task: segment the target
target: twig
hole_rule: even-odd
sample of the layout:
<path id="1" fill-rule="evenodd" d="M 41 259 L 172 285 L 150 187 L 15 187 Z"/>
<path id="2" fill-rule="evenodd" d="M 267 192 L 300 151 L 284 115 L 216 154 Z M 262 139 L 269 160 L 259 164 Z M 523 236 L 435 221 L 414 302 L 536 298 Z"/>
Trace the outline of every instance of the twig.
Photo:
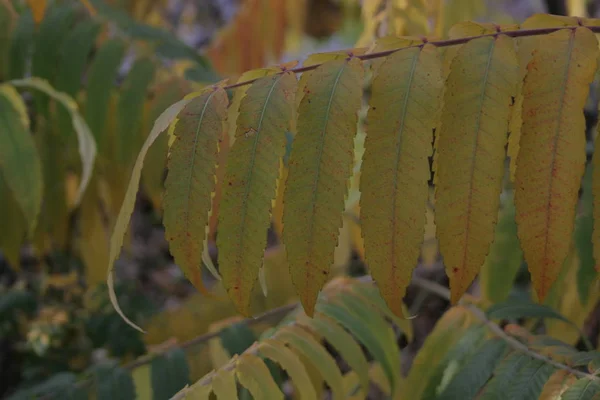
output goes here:
<path id="1" fill-rule="evenodd" d="M 421 48 L 426 44 L 430 44 L 439 47 L 445 47 L 463 44 L 475 39 L 487 37 L 496 37 L 500 35 L 504 35 L 515 38 L 519 37 L 538 36 L 553 33 L 560 30 L 567 29 L 573 30 L 578 27 L 584 27 L 595 33 L 600 33 L 600 26 L 591 26 L 583 25 L 581 19 L 578 19 L 579 26 L 566 26 L 547 28 L 527 29 L 521 30 L 499 31 L 494 33 L 481 35 L 435 41 L 428 41 L 424 38 L 422 44 L 371 53 L 355 56 L 357 58 L 363 61 L 385 57 L 397 51 L 413 48 Z M 319 63 L 310 66 L 293 68 L 284 70 L 279 73 L 291 72 L 296 73 L 300 73 L 316 69 L 323 64 Z M 229 85 L 223 87 L 223 89 L 231 89 L 251 84 L 261 78 L 256 78 Z M 350 56 L 351 50 L 348 51 Z"/>

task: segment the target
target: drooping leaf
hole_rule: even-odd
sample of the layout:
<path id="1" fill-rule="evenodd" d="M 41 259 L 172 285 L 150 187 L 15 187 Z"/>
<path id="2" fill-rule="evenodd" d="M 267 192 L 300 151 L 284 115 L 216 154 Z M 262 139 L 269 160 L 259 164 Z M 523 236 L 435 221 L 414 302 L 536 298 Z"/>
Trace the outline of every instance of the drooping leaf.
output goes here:
<path id="1" fill-rule="evenodd" d="M 10 84 L 18 87 L 31 88 L 41 92 L 59 102 L 69 113 L 71 117 L 71 121 L 77 135 L 78 145 L 78 149 L 82 165 L 82 171 L 79 185 L 74 202 L 74 206 L 79 205 L 91 178 L 96 156 L 96 143 L 91 131 L 86 122 L 79 112 L 77 104 L 71 97 L 64 93 L 56 90 L 44 80 L 34 77 L 24 79 L 10 81 Z"/>
<path id="2" fill-rule="evenodd" d="M 149 149 L 160 134 L 168 128 L 170 123 L 176 118 L 179 113 L 194 97 L 187 97 L 173 104 L 162 113 L 156 120 L 153 127 L 137 157 L 127 189 L 125 197 L 115 223 L 111 237 L 110 244 L 109 262 L 107 267 L 108 275 L 107 282 L 111 303 L 117 312 L 129 325 L 142 332 L 145 332 L 138 326 L 126 317 L 118 304 L 114 288 L 113 266 L 120 253 L 126 231 L 129 224 L 129 220 L 134 207 L 142 169 L 145 157 Z"/>
<path id="3" fill-rule="evenodd" d="M 306 312 L 310 317 L 313 313 L 318 293 L 328 278 L 342 222 L 345 196 L 348 189 L 347 183 L 352 174 L 354 137 L 357 129 L 357 112 L 361 102 L 362 66 L 357 58 L 331 61 L 310 72 L 298 112 L 297 131 L 289 161 L 289 173 L 284 196 L 283 238 L 286 248 L 292 280 Z"/>
<path id="4" fill-rule="evenodd" d="M 305 355 L 317 369 L 330 387 L 333 399 L 341 399 L 344 397 L 342 380 L 342 375 L 333 358 L 312 336 L 301 328 L 297 327 L 283 326 L 278 329 L 275 338 L 289 344 L 299 352 Z"/>
<path id="5" fill-rule="evenodd" d="M 0 81 L 8 80 L 10 62 L 9 58 L 11 46 L 12 32 L 16 24 L 18 17 L 10 2 L 2 2 L 0 5 Z"/>
<path id="6" fill-rule="evenodd" d="M 590 292 L 592 288 L 592 284 L 596 281 L 598 274 L 595 267 L 596 265 L 593 250 L 593 232 L 594 228 L 593 209 L 593 181 L 593 165 L 591 162 L 586 169 L 583 180 L 581 201 L 581 205 L 583 210 L 581 214 L 576 217 L 575 225 L 574 240 L 580 262 L 577 271 L 577 280 L 576 285 L 579 298 L 581 304 L 586 305 L 590 299 Z"/>
<path id="7" fill-rule="evenodd" d="M 486 312 L 489 319 L 505 319 L 534 318 L 549 318 L 558 319 L 569 324 L 573 323 L 562 315 L 546 305 L 528 302 L 521 300 L 516 300 L 510 299 L 503 302 L 494 304 L 487 309 Z"/>
<path id="8" fill-rule="evenodd" d="M 263 262 L 263 256 L 266 245 L 267 231 L 271 221 L 270 212 L 271 203 L 275 196 L 280 163 L 285 151 L 286 140 L 285 133 L 289 129 L 296 86 L 295 75 L 289 72 L 257 79 L 241 101 L 237 123 L 236 137 L 229 154 L 229 158 L 223 182 L 223 192 L 219 215 L 217 243 L 219 251 L 219 268 L 224 286 L 239 312 L 249 316 L 250 295 Z"/>
<path id="9" fill-rule="evenodd" d="M 593 251 L 596 271 L 600 272 L 600 140 L 596 139 L 594 152 L 592 161 L 593 165 L 592 179 L 593 209 L 592 213 L 593 217 L 593 231 L 592 235 Z M 600 133 L 600 123 L 597 128 Z M 600 135 L 596 136 L 600 138 Z"/>
<path id="10" fill-rule="evenodd" d="M 380 66 L 373 83 L 363 159 L 360 188 L 361 226 L 364 242 L 366 262 L 387 304 L 396 315 L 402 316 L 401 300 L 410 281 L 419 256 L 424 233 L 425 215 L 430 175 L 428 158 L 432 152 L 433 131 L 437 120 L 443 86 L 440 61 L 435 46 L 427 45 L 422 48 L 411 48 L 393 53 Z"/>
<path id="11" fill-rule="evenodd" d="M 154 356 L 151 363 L 151 377 L 153 397 L 154 400 L 159 400 L 171 398 L 178 391 L 183 387 L 189 383 L 189 368 L 186 360 L 184 351 L 180 348 L 175 348 L 164 354 Z"/>
<path id="12" fill-rule="evenodd" d="M 3 255 L 13 269 L 17 271 L 20 269 L 20 253 L 21 247 L 27 235 L 28 228 L 28 224 L 20 207 L 2 174 L 0 174 L 0 219 L 6 227 L 10 227 L 10 229 L 0 229 L 0 249 Z"/>
<path id="13" fill-rule="evenodd" d="M 105 130 L 110 96 L 113 89 L 121 62 L 125 52 L 125 45 L 122 40 L 115 38 L 106 41 L 98 50 L 89 68 L 87 79 L 87 93 L 85 107 L 85 118 L 95 138 L 100 154 L 105 154 Z"/>
<path id="14" fill-rule="evenodd" d="M 491 376 L 498 361 L 506 351 L 507 345 L 503 339 L 493 339 L 486 342 L 478 349 L 464 366 L 459 370 L 439 397 L 440 400 L 465 398 L 466 399 L 474 398 L 477 393 L 481 389 Z"/>
<path id="15" fill-rule="evenodd" d="M 506 300 L 513 286 L 514 280 L 522 263 L 522 253 L 517 235 L 517 229 L 515 219 L 515 212 L 513 195 L 511 193 L 500 212 L 499 220 L 496 228 L 494 241 L 491 246 L 490 251 L 482 268 L 480 274 L 480 281 L 484 298 L 494 303 L 498 303 Z"/>
<path id="16" fill-rule="evenodd" d="M 538 298 L 543 301 L 557 275 L 569 251 L 570 238 L 574 227 L 574 216 L 585 160 L 585 122 L 583 110 L 588 93 L 588 86 L 594 77 L 598 47 L 595 35 L 586 28 L 564 29 L 543 37 L 527 68 L 528 72 L 523 87 L 522 128 L 515 177 L 515 203 L 518 234 Z"/>
<path id="17" fill-rule="evenodd" d="M 262 341 L 258 347 L 258 351 L 261 356 L 266 357 L 278 363 L 288 374 L 302 399 L 310 399 L 317 398 L 314 388 L 306 371 L 302 363 L 292 351 L 284 345 L 284 343 L 276 339 L 272 338 Z"/>
<path id="18" fill-rule="evenodd" d="M 600 383 L 596 380 L 587 379 L 583 378 L 578 380 L 563 393 L 560 400 L 592 400 L 600 391 Z"/>
<path id="19" fill-rule="evenodd" d="M 0 171 L 7 186 L 11 191 L 13 197 L 19 205 L 27 222 L 29 233 L 32 234 L 35 229 L 41 206 L 43 185 L 42 173 L 40 159 L 33 137 L 29 131 L 29 120 L 24 102 L 18 92 L 11 86 L 4 84 L 0 86 Z"/>
<path id="20" fill-rule="evenodd" d="M 437 148 L 436 226 L 440 249 L 450 281 L 452 302 L 456 303 L 469 287 L 485 260 L 494 236 L 503 177 L 508 118 L 510 114 L 511 97 L 515 95 L 518 76 L 518 65 L 511 38 L 503 35 L 495 37 L 484 37 L 472 40 L 461 48 L 453 61 L 446 88 Z"/>
<path id="21" fill-rule="evenodd" d="M 204 289 L 201 273 L 203 242 L 205 238 L 211 204 L 211 194 L 214 190 L 215 184 L 214 174 L 218 152 L 218 142 L 224 129 L 224 122 L 226 115 L 227 97 L 222 87 L 207 91 L 192 100 L 181 112 L 174 132 L 175 140 L 171 147 L 168 163 L 169 171 L 165 182 L 164 209 L 164 218 L 165 234 L 176 262 L 184 272 L 187 278 L 200 290 Z"/>
<path id="22" fill-rule="evenodd" d="M 262 360 L 258 357 L 254 355 L 246 353 L 238 358 L 236 364 L 236 376 L 241 385 L 247 388 L 255 399 L 276 400 L 278 399 L 283 400 L 284 396 L 274 381 L 268 369 Z"/>

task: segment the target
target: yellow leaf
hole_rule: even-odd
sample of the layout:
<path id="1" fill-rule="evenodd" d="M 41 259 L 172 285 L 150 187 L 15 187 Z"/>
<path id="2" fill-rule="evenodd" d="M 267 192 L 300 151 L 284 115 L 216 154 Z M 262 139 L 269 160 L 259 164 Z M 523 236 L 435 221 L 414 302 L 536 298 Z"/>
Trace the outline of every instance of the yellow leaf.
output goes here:
<path id="1" fill-rule="evenodd" d="M 592 238 L 593 248 L 593 253 L 596 264 L 596 270 L 600 273 L 600 134 L 596 134 L 595 147 L 593 155 L 592 182 L 593 204 L 593 220 L 594 218 L 593 227 L 594 225 Z M 598 132 L 600 132 L 600 123 L 597 128 Z"/>
<path id="2" fill-rule="evenodd" d="M 429 192 L 428 182 L 430 178 L 429 161 L 432 151 L 433 130 L 439 114 L 443 85 L 440 60 L 433 45 L 426 45 L 422 48 L 410 48 L 393 53 L 381 65 L 373 82 L 363 160 L 360 189 L 361 227 L 364 240 L 366 262 L 388 306 L 398 316 L 402 316 L 401 301 L 412 276 L 412 272 L 418 260 L 424 235 L 426 205 Z"/>
<path id="3" fill-rule="evenodd" d="M 106 275 L 105 266 L 108 260 L 108 232 L 102 217 L 101 211 L 98 206 L 97 190 L 94 189 L 87 192 L 81 207 L 81 221 L 82 225 L 81 240 L 81 256 L 85 264 L 86 282 L 90 288 L 100 283 L 104 282 Z M 97 183 L 92 180 L 92 184 Z"/>
<path id="4" fill-rule="evenodd" d="M 558 370 L 552 374 L 548 380 L 543 387 L 538 400 L 560 400 L 563 393 L 572 385 L 577 381 L 577 378 L 569 372 L 565 370 Z"/>
<path id="5" fill-rule="evenodd" d="M 523 122 L 515 178 L 515 196 L 516 218 L 519 237 L 538 297 L 542 301 L 556 278 L 569 251 L 569 242 L 574 226 L 575 208 L 585 164 L 585 122 L 583 110 L 596 68 L 598 44 L 594 34 L 586 28 L 562 30 L 545 36 L 538 47 L 527 67 L 528 71 L 523 87 L 524 95 L 522 113 Z"/>
<path id="6" fill-rule="evenodd" d="M 289 173 L 284 196 L 285 209 L 283 219 L 284 223 L 283 240 L 286 246 L 292 280 L 306 312 L 310 317 L 313 313 L 318 292 L 327 280 L 342 222 L 342 213 L 348 188 L 348 181 L 352 174 L 354 138 L 357 128 L 357 112 L 361 104 L 363 71 L 360 61 L 355 58 L 327 62 L 311 72 L 306 81 L 305 93 L 300 104 L 297 126 L 298 130 L 289 161 Z"/>
<path id="7" fill-rule="evenodd" d="M 253 84 L 240 104 L 240 111 L 237 121 L 236 139 L 231 149 L 223 183 L 223 194 L 220 210 L 217 243 L 219 251 L 219 266 L 223 284 L 239 312 L 247 316 L 249 315 L 250 296 L 262 264 L 271 217 L 270 212 L 271 201 L 275 198 L 280 161 L 285 153 L 286 139 L 284 132 L 289 129 L 296 85 L 296 79 L 293 73 L 287 72 L 259 79 Z"/>
<path id="8" fill-rule="evenodd" d="M 212 379 L 211 383 L 213 391 L 217 399 L 227 399 L 236 400 L 238 399 L 237 392 L 237 387 L 235 379 L 235 373 L 231 370 L 221 369 L 217 371 Z"/>
<path id="9" fill-rule="evenodd" d="M 148 399 L 152 398 L 151 366 L 148 362 L 134 369 L 131 374 L 135 387 L 135 391 L 137 398 L 142 399 Z"/>
<path id="10" fill-rule="evenodd" d="M 42 21 L 46 10 L 47 4 L 47 0 L 27 0 L 27 3 L 30 8 L 32 12 L 33 18 L 35 23 L 38 24 Z"/>
<path id="11" fill-rule="evenodd" d="M 317 397 L 315 390 L 302 362 L 296 356 L 293 351 L 286 347 L 284 343 L 274 338 L 263 340 L 257 347 L 259 354 L 276 362 L 287 372 L 299 394 L 301 399 L 316 399 Z"/>
<path id="12" fill-rule="evenodd" d="M 472 40 L 462 47 L 454 59 L 448 79 L 438 140 L 438 182 L 436 190 L 436 226 L 440 249 L 450 281 L 452 302 L 456 303 L 469 287 L 485 260 L 494 236 L 504 169 L 506 137 L 511 101 L 511 97 L 515 95 L 518 77 L 518 63 L 511 38 L 501 35 L 496 37 L 485 37 Z"/>
<path id="13" fill-rule="evenodd" d="M 333 358 L 307 331 L 299 327 L 283 326 L 278 329 L 274 337 L 288 344 L 307 357 L 320 373 L 330 387 L 333 400 L 344 398 L 342 375 Z"/>
<path id="14" fill-rule="evenodd" d="M 193 99 L 181 112 L 174 130 L 175 141 L 171 147 L 168 162 L 169 171 L 165 183 L 164 208 L 164 218 L 165 234 L 175 261 L 184 272 L 186 276 L 198 290 L 204 291 L 201 272 L 203 245 L 206 234 L 211 203 L 211 195 L 215 187 L 215 173 L 218 151 L 218 143 L 224 130 L 224 121 L 226 116 L 227 96 L 223 88 L 216 88 Z"/>
<path id="15" fill-rule="evenodd" d="M 263 400 L 279 399 L 283 400 L 284 396 L 274 381 L 269 370 L 260 358 L 249 353 L 245 353 L 239 357 L 236 363 L 236 375 L 241 385 L 247 388 L 255 399 L 265 399 Z"/>
<path id="16" fill-rule="evenodd" d="M 172 121 L 176 118 L 178 113 L 194 98 L 190 96 L 183 99 L 167 108 L 157 119 L 140 152 L 136 160 L 123 202 L 116 221 L 114 227 L 110 242 L 110 247 L 108 267 L 108 275 L 107 282 L 111 303 L 117 312 L 129 325 L 142 332 L 144 332 L 140 327 L 127 318 L 119 306 L 114 289 L 113 265 L 120 253 L 126 231 L 129 224 L 129 220 L 134 207 L 145 156 L 151 146 L 161 133 L 167 129 Z"/>

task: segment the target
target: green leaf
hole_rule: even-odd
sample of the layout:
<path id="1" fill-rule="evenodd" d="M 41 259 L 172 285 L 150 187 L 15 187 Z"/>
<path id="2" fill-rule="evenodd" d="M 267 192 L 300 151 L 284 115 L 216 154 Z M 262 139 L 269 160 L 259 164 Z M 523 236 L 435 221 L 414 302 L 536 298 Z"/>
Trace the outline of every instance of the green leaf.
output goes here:
<path id="1" fill-rule="evenodd" d="M 591 400 L 598 393 L 600 393 L 600 384 L 598 381 L 582 378 L 584 379 L 580 379 L 562 394 L 561 400 Z"/>
<path id="2" fill-rule="evenodd" d="M 412 48 L 392 53 L 380 66 L 373 82 L 362 166 L 360 189 L 361 228 L 364 239 L 365 261 L 390 309 L 398 316 L 402 316 L 402 301 L 418 260 L 424 235 L 426 208 L 429 193 L 428 182 L 431 176 L 428 157 L 432 155 L 433 131 L 438 120 L 443 88 L 440 57 L 434 45 L 426 45 L 422 48 Z"/>
<path id="3" fill-rule="evenodd" d="M 506 389 L 509 387 L 517 376 L 520 368 L 532 360 L 529 356 L 521 352 L 512 352 L 503 360 L 500 363 L 493 372 L 494 376 L 486 386 L 479 400 L 510 400 L 509 393 Z"/>
<path id="4" fill-rule="evenodd" d="M 29 121 L 25 105 L 21 97 L 13 87 L 3 84 L 0 88 L 0 171 L 12 193 L 13 197 L 18 203 L 27 221 L 30 235 L 34 232 L 41 206 L 43 186 L 43 182 L 40 158 L 32 135 L 29 131 Z"/>
<path id="5" fill-rule="evenodd" d="M 7 185 L 2 173 L 0 173 L 0 221 L 11 229 L 0 229 L 0 249 L 11 267 L 15 270 L 19 270 L 20 264 L 20 253 L 21 247 L 27 235 L 28 228 L 28 224 L 21 209 L 12 192 Z M 6 295 L 0 297 L 1 298 L 5 297 Z"/>
<path id="6" fill-rule="evenodd" d="M 246 323 L 241 322 L 232 324 L 222 329 L 219 335 L 223 348 L 232 356 L 236 354 L 241 354 L 251 346 L 256 341 L 256 337 L 253 331 L 248 326 Z"/>
<path id="7" fill-rule="evenodd" d="M 298 111 L 297 130 L 289 162 L 289 172 L 284 195 L 283 236 L 292 280 L 307 315 L 312 316 L 319 292 L 328 278 L 343 221 L 342 213 L 348 189 L 348 181 L 352 174 L 354 158 L 354 140 L 357 130 L 357 112 L 361 105 L 363 72 L 362 64 L 356 57 L 328 62 L 309 72 Z"/>
<path id="8" fill-rule="evenodd" d="M 119 306 L 114 289 L 113 265 L 120 253 L 125 233 L 129 224 L 129 220 L 134 207 L 144 160 L 149 148 L 164 130 L 166 130 L 182 109 L 191 101 L 193 97 L 187 97 L 173 104 L 168 108 L 158 117 L 139 154 L 135 163 L 122 206 L 117 217 L 111 237 L 107 281 L 109 297 L 113 306 L 118 314 L 131 326 L 141 332 L 145 332 L 140 327 L 127 318 Z"/>
<path id="9" fill-rule="evenodd" d="M 299 327 L 284 326 L 279 328 L 274 336 L 277 339 L 287 343 L 308 358 L 314 366 L 320 373 L 331 390 L 333 400 L 342 399 L 344 395 L 342 375 L 333 358 L 311 335 Z"/>
<path id="10" fill-rule="evenodd" d="M 101 24 L 95 21 L 86 20 L 77 24 L 74 28 L 67 36 L 60 49 L 56 76 L 52 83 L 57 90 L 63 92 L 75 98 L 81 86 L 82 78 L 84 72 L 87 65 L 89 56 L 94 46 L 96 38 L 101 28 Z M 60 136 L 68 141 L 71 137 L 73 130 L 71 124 L 71 118 L 66 110 L 57 109 Z"/>
<path id="11" fill-rule="evenodd" d="M 223 88 L 203 92 L 189 103 L 181 113 L 175 127 L 174 134 L 175 140 L 171 146 L 168 164 L 168 173 L 165 183 L 166 190 L 163 201 L 165 234 L 176 262 L 195 287 L 202 291 L 203 287 L 201 272 L 203 246 L 211 207 L 211 194 L 215 188 L 215 175 L 218 151 L 218 143 L 224 129 L 224 121 L 226 117 L 227 97 Z"/>
<path id="12" fill-rule="evenodd" d="M 19 16 L 16 27 L 12 34 L 12 39 L 8 55 L 8 78 L 13 79 L 23 78 L 26 73 L 28 60 L 30 56 L 31 49 L 33 45 L 34 35 L 34 23 L 31 11 L 27 9 Z"/>
<path id="13" fill-rule="evenodd" d="M 237 359 L 236 364 L 236 375 L 241 385 L 248 389 L 255 399 L 274 400 L 283 400 L 284 396 L 274 381 L 268 369 L 262 360 L 258 357 L 251 354 L 244 354 Z"/>
<path id="14" fill-rule="evenodd" d="M 474 353 L 454 377 L 439 397 L 439 400 L 454 399 L 472 399 L 485 384 L 491 376 L 497 363 L 505 352 L 507 345 L 505 341 L 501 339 L 493 339 L 486 342 L 478 349 Z"/>
<path id="15" fill-rule="evenodd" d="M 20 80 L 13 80 L 9 82 L 14 86 L 32 88 L 42 92 L 56 100 L 67 109 L 71 116 L 73 126 L 77 135 L 79 153 L 82 164 L 82 171 L 80 184 L 75 199 L 75 206 L 79 205 L 80 202 L 91 178 L 96 155 L 96 143 L 91 131 L 83 118 L 79 113 L 77 103 L 69 96 L 64 93 L 57 91 L 45 81 L 34 77 Z"/>
<path id="16" fill-rule="evenodd" d="M 153 399 L 158 400 L 168 399 L 189 383 L 189 369 L 184 351 L 178 347 L 165 354 L 154 356 L 151 363 L 151 376 Z"/>
<path id="17" fill-rule="evenodd" d="M 515 210 L 512 194 L 506 200 L 504 206 L 501 211 L 498 223 L 496 227 L 494 241 L 491 246 L 490 251 L 480 272 L 480 278 L 484 297 L 493 303 L 499 303 L 507 299 L 513 286 L 515 277 L 522 263 L 523 257 L 517 233 L 517 228 L 515 220 Z"/>
<path id="18" fill-rule="evenodd" d="M 17 16 L 12 7 L 11 3 L 7 2 L 0 3 L 0 82 L 8 79 L 8 76 L 10 61 L 9 57 L 12 32 L 17 20 Z"/>
<path id="19" fill-rule="evenodd" d="M 110 96 L 117 78 L 118 70 L 125 52 L 125 45 L 123 41 L 115 38 L 107 40 L 98 50 L 89 68 L 87 80 L 87 88 L 85 110 L 85 118 L 95 138 L 100 153 L 106 152 L 105 143 L 105 130 Z"/>
<path id="20" fill-rule="evenodd" d="M 289 129 L 296 86 L 296 79 L 293 73 L 287 72 L 262 78 L 253 83 L 240 103 L 235 140 L 230 151 L 223 184 L 223 193 L 220 205 L 217 244 L 219 251 L 219 270 L 224 286 L 239 312 L 246 316 L 250 313 L 249 309 L 251 293 L 263 261 L 267 238 L 267 231 L 271 223 L 271 203 L 275 197 L 280 163 L 285 151 L 286 140 L 285 132 Z"/>
<path id="21" fill-rule="evenodd" d="M 531 359 L 520 368 L 512 381 L 510 387 L 504 389 L 510 394 L 506 399 L 515 400 L 522 400 L 537 399 L 542 391 L 544 385 L 555 370 L 555 368 L 545 362 L 538 360 Z"/>
<path id="22" fill-rule="evenodd" d="M 364 307 L 357 311 L 361 314 L 354 313 L 353 305 L 347 304 L 342 305 L 336 302 L 324 301 L 317 302 L 317 311 L 334 319 L 351 332 L 367 349 L 374 359 L 382 365 L 389 383 L 392 388 L 392 392 L 396 388 L 397 380 L 400 376 L 398 358 L 399 360 L 399 353 L 394 339 L 389 336 L 390 328 L 383 319 L 371 310 L 365 310 Z"/>
<path id="23" fill-rule="evenodd" d="M 297 356 L 280 341 L 272 338 L 262 341 L 258 347 L 258 351 L 261 356 L 268 358 L 278 363 L 287 372 L 298 391 L 299 394 L 302 399 L 310 399 L 317 398 L 314 388 L 304 366 Z"/>
<path id="24" fill-rule="evenodd" d="M 85 400 L 89 397 L 84 388 L 79 387 L 77 384 L 77 378 L 75 374 L 68 372 L 59 372 L 43 382 L 30 388 L 19 390 L 9 397 L 9 400 L 26 400 L 51 397 L 52 399 L 71 400 Z"/>
<path id="25" fill-rule="evenodd" d="M 149 86 L 154 77 L 155 71 L 155 65 L 153 61 L 148 58 L 141 58 L 135 62 L 121 87 L 118 106 L 117 117 L 117 145 L 115 150 L 117 153 L 117 160 L 123 165 L 128 166 L 132 161 L 134 156 L 141 146 L 139 130 L 141 123 L 143 108 Z"/>
<path id="26" fill-rule="evenodd" d="M 132 399 L 136 397 L 136 393 L 133 380 L 129 372 L 116 364 L 117 363 L 109 362 L 98 365 L 94 367 L 96 398 L 99 399 L 124 400 Z"/>
<path id="27" fill-rule="evenodd" d="M 303 318 L 297 323 L 308 327 L 326 339 L 336 350 L 351 368 L 356 372 L 364 391 L 368 391 L 369 385 L 369 365 L 361 347 L 348 332 L 341 327 L 335 320 L 323 314 L 318 313 L 314 318 Z"/>
<path id="28" fill-rule="evenodd" d="M 581 207 L 584 212 L 577 217 L 574 234 L 574 239 L 580 261 L 577 273 L 577 287 L 580 300 L 583 305 L 587 304 L 591 287 L 596 280 L 598 276 L 593 250 L 592 239 L 594 227 L 594 220 L 592 211 L 593 205 L 592 188 L 593 164 L 589 163 L 583 179 L 581 202 Z"/>

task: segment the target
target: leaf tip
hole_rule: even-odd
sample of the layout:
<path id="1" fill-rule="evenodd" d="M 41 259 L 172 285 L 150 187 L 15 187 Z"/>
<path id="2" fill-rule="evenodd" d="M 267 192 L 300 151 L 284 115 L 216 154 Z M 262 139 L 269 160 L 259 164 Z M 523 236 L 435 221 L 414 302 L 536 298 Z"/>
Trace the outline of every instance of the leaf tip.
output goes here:
<path id="1" fill-rule="evenodd" d="M 127 317 L 119 306 L 115 291 L 114 290 L 114 280 L 113 273 L 114 272 L 110 271 L 108 276 L 107 283 L 108 288 L 109 296 L 111 303 L 121 318 L 129 325 L 140 332 L 145 334 L 146 332 Z"/>

